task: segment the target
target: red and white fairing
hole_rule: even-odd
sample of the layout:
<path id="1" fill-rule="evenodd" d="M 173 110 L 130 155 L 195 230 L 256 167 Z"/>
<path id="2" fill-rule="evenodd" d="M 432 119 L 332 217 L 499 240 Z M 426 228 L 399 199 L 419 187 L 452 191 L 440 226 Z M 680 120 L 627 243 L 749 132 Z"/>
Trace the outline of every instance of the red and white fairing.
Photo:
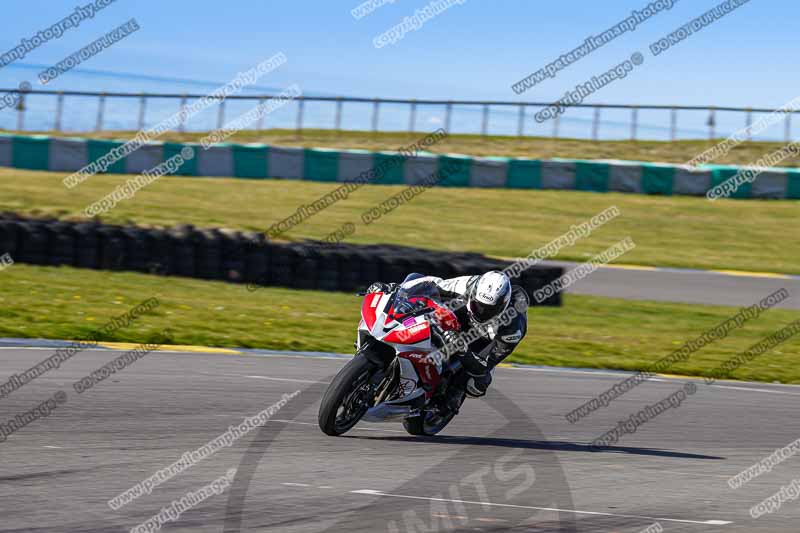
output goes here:
<path id="1" fill-rule="evenodd" d="M 435 310 L 424 315 L 413 317 L 396 314 L 393 306 L 386 307 L 392 295 L 381 292 L 366 294 L 362 305 L 361 320 L 358 331 L 358 347 L 360 348 L 365 337 L 370 336 L 394 348 L 400 365 L 400 385 L 403 395 L 399 398 L 385 403 L 390 404 L 407 402 L 424 394 L 429 398 L 441 380 L 442 364 L 441 358 L 427 358 L 436 348 L 432 341 L 431 328 L 433 324 L 443 331 L 460 329 L 459 323 L 453 312 L 433 300 L 424 296 L 410 297 L 408 301 Z M 376 407 L 371 409 L 369 419 L 376 421 L 382 411 Z"/>

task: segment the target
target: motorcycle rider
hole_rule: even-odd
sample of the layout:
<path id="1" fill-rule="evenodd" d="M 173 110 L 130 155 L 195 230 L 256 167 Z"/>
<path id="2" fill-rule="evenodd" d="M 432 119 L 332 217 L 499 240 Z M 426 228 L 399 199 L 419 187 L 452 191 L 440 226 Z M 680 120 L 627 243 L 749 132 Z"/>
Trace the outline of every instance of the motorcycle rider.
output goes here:
<path id="1" fill-rule="evenodd" d="M 492 370 L 502 361 L 511 354 L 527 333 L 527 311 L 529 300 L 525 290 L 512 284 L 504 272 L 490 271 L 481 275 L 463 276 L 447 279 L 419 274 L 410 274 L 402 285 L 407 289 L 421 283 L 431 283 L 435 285 L 448 308 L 453 311 L 459 322 L 461 332 L 449 331 L 444 333 L 444 345 L 457 346 L 468 378 L 465 384 L 466 394 L 475 398 L 484 396 L 492 380 Z M 377 281 L 368 288 L 367 292 L 387 292 L 395 287 Z M 497 318 L 504 314 L 511 305 L 518 312 L 509 320 L 497 322 Z M 464 332 L 472 332 L 469 343 L 464 340 Z"/>

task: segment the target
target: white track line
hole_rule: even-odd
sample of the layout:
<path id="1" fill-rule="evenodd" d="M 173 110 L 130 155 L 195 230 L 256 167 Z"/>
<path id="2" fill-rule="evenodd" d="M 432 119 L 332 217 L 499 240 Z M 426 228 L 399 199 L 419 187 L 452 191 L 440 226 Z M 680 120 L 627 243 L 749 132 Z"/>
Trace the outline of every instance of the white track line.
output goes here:
<path id="1" fill-rule="evenodd" d="M 1 346 L 0 350 L 21 350 L 42 351 L 54 351 L 61 347 L 27 347 Z"/>
<path id="2" fill-rule="evenodd" d="M 312 380 L 307 380 L 292 378 L 282 378 L 267 376 L 237 374 L 236 374 L 198 372 L 199 374 L 213 376 L 233 377 L 240 378 L 246 378 L 267 380 L 289 382 L 310 383 L 314 384 L 315 383 L 328 384 L 331 382 Z"/>
<path id="3" fill-rule="evenodd" d="M 379 428 L 354 427 L 350 431 L 355 431 L 359 430 L 366 431 L 374 431 L 389 432 L 407 434 L 406 431 L 395 430 Z M 287 420 L 275 419 L 271 419 L 267 422 L 278 422 L 290 424 L 302 425 L 315 426 L 319 425 L 316 423 L 312 423 L 292 421 Z"/>
<path id="4" fill-rule="evenodd" d="M 800 393 L 796 392 L 780 391 L 774 390 L 753 388 L 733 386 L 717 385 L 711 385 L 711 387 L 739 390 L 754 392 L 760 392 L 765 393 L 776 394 L 791 395 L 800 396 Z"/>
<path id="5" fill-rule="evenodd" d="M 300 483 L 295 483 L 287 482 L 285 483 L 281 483 L 281 485 L 288 486 L 297 487 L 323 489 L 331 489 L 335 487 L 330 486 L 315 486 L 310 484 Z"/>
<path id="6" fill-rule="evenodd" d="M 255 375 L 243 375 L 239 377 L 244 377 L 248 378 L 278 381 L 294 382 L 307 383 L 316 383 L 329 384 L 330 382 L 323 381 L 309 380 L 296 379 L 288 378 L 279 378 L 263 376 Z"/>
<path id="7" fill-rule="evenodd" d="M 542 368 L 521 366 L 517 366 L 512 363 L 511 366 L 499 367 L 502 368 L 512 370 L 522 370 L 534 372 L 554 373 L 565 374 L 577 374 L 591 377 L 595 376 L 608 376 L 618 378 L 622 378 L 634 374 L 634 372 L 627 373 L 624 371 L 606 371 L 590 369 L 571 369 L 549 368 Z M 647 378 L 648 381 L 654 378 Z"/>
<path id="8" fill-rule="evenodd" d="M 713 520 L 705 520 L 701 521 L 695 520 L 666 518 L 598 512 L 584 511 L 565 509 L 541 507 L 494 503 L 470 501 L 450 499 L 402 495 L 386 493 L 382 491 L 367 489 L 351 491 L 351 493 L 360 494 L 421 500 L 443 502 L 467 504 L 501 507 L 537 510 L 547 511 L 564 512 L 576 514 L 580 514 L 615 517 L 683 523 L 709 525 L 727 525 L 732 523 L 731 521 Z"/>

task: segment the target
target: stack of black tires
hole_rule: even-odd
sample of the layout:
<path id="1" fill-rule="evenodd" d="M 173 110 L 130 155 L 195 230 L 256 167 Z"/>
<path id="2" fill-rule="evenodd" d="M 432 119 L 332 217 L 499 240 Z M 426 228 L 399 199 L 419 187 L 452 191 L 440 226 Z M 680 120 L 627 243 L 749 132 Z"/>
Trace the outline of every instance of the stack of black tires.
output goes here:
<path id="1" fill-rule="evenodd" d="M 363 288 L 374 281 L 399 282 L 411 271 L 445 277 L 475 274 L 508 266 L 509 262 L 492 259 L 479 254 L 442 252 L 394 245 L 366 245 L 340 244 L 333 246 L 318 242 L 286 243 L 270 242 L 260 233 L 218 229 L 198 229 L 188 224 L 164 229 L 111 225 L 94 222 L 76 222 L 22 217 L 12 213 L 0 214 L 0 254 L 9 253 L 16 262 L 44 265 L 58 265 L 107 270 L 121 270 L 312 290 L 352 292 Z M 563 268 L 536 266 L 527 269 L 515 282 L 530 294 L 564 274 Z M 561 296 L 557 293 L 540 305 L 561 305 Z"/>

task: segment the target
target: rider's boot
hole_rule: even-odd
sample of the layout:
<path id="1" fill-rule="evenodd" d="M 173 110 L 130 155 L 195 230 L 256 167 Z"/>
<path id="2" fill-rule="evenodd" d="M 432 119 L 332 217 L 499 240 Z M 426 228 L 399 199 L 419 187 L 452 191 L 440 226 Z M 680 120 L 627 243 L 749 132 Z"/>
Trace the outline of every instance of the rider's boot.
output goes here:
<path id="1" fill-rule="evenodd" d="M 466 392 L 470 397 L 477 398 L 484 396 L 492 380 L 491 369 L 487 361 L 471 351 L 464 355 L 462 360 L 467 376 L 465 387 Z"/>
<path id="2" fill-rule="evenodd" d="M 484 373 L 477 375 L 469 374 L 469 378 L 466 385 L 466 391 L 469 396 L 473 398 L 478 398 L 485 395 L 492 381 L 492 374 L 490 370 Z"/>

